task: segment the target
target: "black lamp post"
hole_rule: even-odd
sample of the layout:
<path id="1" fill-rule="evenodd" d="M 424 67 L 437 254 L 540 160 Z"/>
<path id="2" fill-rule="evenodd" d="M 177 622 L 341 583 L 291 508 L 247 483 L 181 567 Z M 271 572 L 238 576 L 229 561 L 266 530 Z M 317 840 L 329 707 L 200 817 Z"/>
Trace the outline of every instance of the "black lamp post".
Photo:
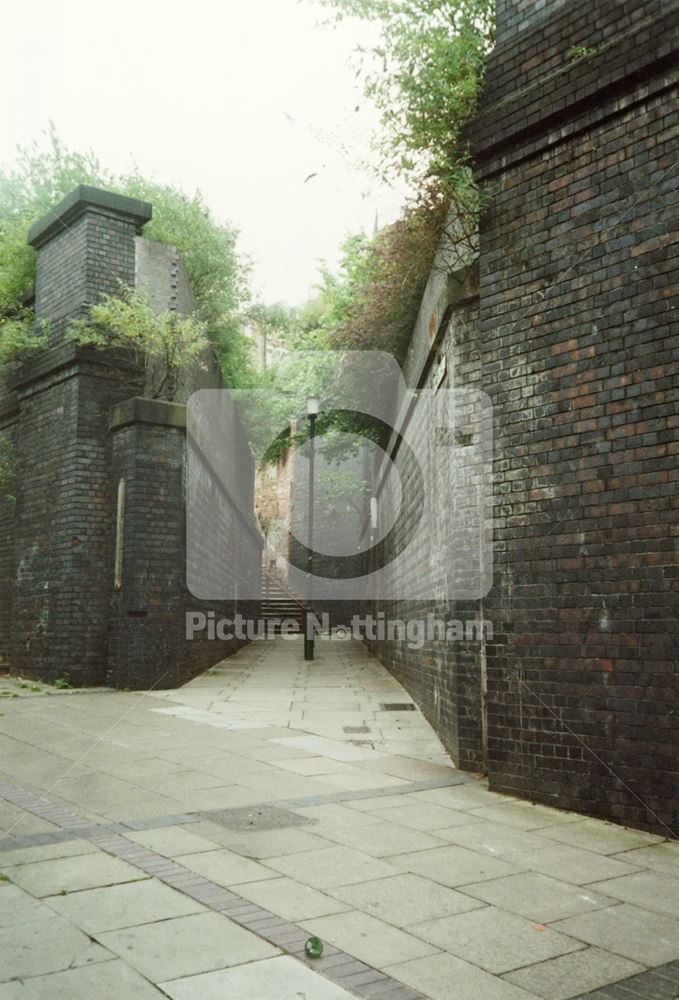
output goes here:
<path id="1" fill-rule="evenodd" d="M 315 443 L 315 424 L 320 408 L 320 399 L 315 396 L 308 396 L 307 401 L 307 415 L 309 423 L 309 488 L 308 511 L 308 532 L 307 545 L 308 549 L 307 566 L 307 601 L 304 646 L 304 660 L 314 660 L 314 645 L 312 592 L 314 529 Z"/>

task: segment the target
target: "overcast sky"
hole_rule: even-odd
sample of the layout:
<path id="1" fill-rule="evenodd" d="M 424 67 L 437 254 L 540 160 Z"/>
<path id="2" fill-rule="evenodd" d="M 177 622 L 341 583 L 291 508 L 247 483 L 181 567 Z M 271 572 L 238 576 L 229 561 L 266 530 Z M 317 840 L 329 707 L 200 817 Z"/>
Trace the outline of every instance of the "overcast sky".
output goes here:
<path id="1" fill-rule="evenodd" d="M 17 146 L 38 139 L 51 118 L 64 142 L 79 149 L 92 148 L 106 166 L 120 172 L 136 162 L 143 173 L 191 190 L 201 188 L 218 219 L 233 221 L 241 231 L 241 248 L 255 260 L 253 284 L 265 301 L 302 302 L 316 278 L 318 258 L 334 262 L 344 234 L 362 228 L 372 232 L 376 211 L 381 224 L 394 216 L 403 195 L 378 183 L 360 166 L 370 155 L 369 135 L 375 124 L 375 112 L 362 97 L 351 56 L 356 43 L 369 41 L 366 26 L 355 23 L 329 29 L 320 25 L 327 12 L 309 0 L 192 0 L 182 5 L 154 0 L 118 0 L 116 4 L 94 0 L 0 0 L 0 165 L 11 165 Z"/>

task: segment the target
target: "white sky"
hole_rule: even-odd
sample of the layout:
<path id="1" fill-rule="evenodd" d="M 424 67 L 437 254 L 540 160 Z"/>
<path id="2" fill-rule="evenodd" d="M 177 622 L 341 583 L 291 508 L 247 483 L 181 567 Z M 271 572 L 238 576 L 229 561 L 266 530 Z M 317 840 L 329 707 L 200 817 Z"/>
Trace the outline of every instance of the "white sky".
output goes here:
<path id="1" fill-rule="evenodd" d="M 355 24 L 324 29 L 319 22 L 327 13 L 309 0 L 190 0 L 182 5 L 160 0 L 119 0 L 115 5 L 97 0 L 0 0 L 0 165 L 11 165 L 17 146 L 39 138 L 51 118 L 64 142 L 80 150 L 92 148 L 104 165 L 118 173 L 136 162 L 143 173 L 190 190 L 201 189 L 217 218 L 234 222 L 241 229 L 241 248 L 254 259 L 253 285 L 265 301 L 302 302 L 316 279 L 318 259 L 336 261 L 338 244 L 347 233 L 362 228 L 372 232 L 376 210 L 381 224 L 393 218 L 404 195 L 377 183 L 359 164 L 370 156 L 369 139 L 376 113 L 362 97 L 351 56 L 356 43 L 370 41 L 366 26 Z M 311 172 L 319 174 L 304 184 Z"/>

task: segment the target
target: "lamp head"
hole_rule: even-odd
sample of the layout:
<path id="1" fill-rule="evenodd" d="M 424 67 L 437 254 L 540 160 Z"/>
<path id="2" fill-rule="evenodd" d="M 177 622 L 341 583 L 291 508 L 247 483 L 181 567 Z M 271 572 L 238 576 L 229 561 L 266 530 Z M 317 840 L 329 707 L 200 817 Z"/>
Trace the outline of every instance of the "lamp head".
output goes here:
<path id="1" fill-rule="evenodd" d="M 320 408 L 320 400 L 318 396 L 312 395 L 307 398 L 306 404 L 308 417 L 314 417 L 318 415 Z"/>

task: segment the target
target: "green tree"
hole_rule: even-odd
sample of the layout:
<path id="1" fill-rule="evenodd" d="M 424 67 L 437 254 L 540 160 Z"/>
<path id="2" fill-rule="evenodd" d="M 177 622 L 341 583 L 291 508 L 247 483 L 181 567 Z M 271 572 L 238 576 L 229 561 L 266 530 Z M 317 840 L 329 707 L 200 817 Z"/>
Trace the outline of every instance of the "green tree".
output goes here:
<path id="1" fill-rule="evenodd" d="M 373 100 L 381 115 L 382 131 L 377 144 L 381 157 L 380 165 L 386 176 L 405 175 L 417 190 L 425 179 L 433 177 L 452 190 L 468 183 L 466 154 L 460 143 L 460 130 L 475 112 L 483 75 L 486 55 L 494 40 L 494 0 L 315 0 L 334 10 L 337 18 L 356 17 L 375 23 L 381 27 L 379 40 L 371 49 L 360 51 L 365 94 Z"/>
<path id="2" fill-rule="evenodd" d="M 475 112 L 482 83 L 486 56 L 494 40 L 494 0 L 314 0 L 333 11 L 337 20 L 355 16 L 379 26 L 379 39 L 370 49 L 359 49 L 359 73 L 363 78 L 365 95 L 374 101 L 381 115 L 381 126 L 376 142 L 383 179 L 406 178 L 412 194 L 397 221 L 379 231 L 371 240 L 359 234 L 344 241 L 339 270 L 333 274 L 323 270 L 317 326 L 312 335 L 325 346 L 354 350 L 363 348 L 385 350 L 403 360 L 429 276 L 436 265 L 452 271 L 468 265 L 477 248 L 478 218 L 484 199 L 474 183 L 469 154 L 462 137 L 462 129 Z"/>
<path id="3" fill-rule="evenodd" d="M 76 152 L 64 147 L 52 125 L 47 134 L 47 148 L 41 149 L 37 144 L 20 149 L 15 168 L 0 173 L 0 364 L 13 359 L 27 348 L 36 345 L 32 328 L 32 314 L 23 305 L 33 286 L 35 275 L 35 253 L 25 242 L 31 224 L 42 216 L 79 183 L 87 183 L 153 202 L 153 219 L 145 227 L 146 237 L 176 246 L 186 268 L 197 302 L 196 321 L 206 327 L 228 385 L 250 384 L 253 376 L 248 342 L 241 330 L 241 314 L 248 300 L 248 265 L 237 252 L 237 231 L 231 226 L 218 223 L 211 215 L 200 193 L 189 195 L 174 187 L 147 180 L 136 171 L 126 175 L 116 176 L 104 169 L 93 154 Z"/>
<path id="4" fill-rule="evenodd" d="M 131 352 L 146 362 L 147 381 L 145 392 L 151 397 L 172 401 L 183 386 L 184 375 L 198 367 L 205 367 L 205 360 L 210 344 L 206 328 L 195 316 L 183 317 L 172 311 L 155 312 L 145 297 L 134 290 L 122 288 L 120 296 L 104 296 L 100 302 L 92 306 L 87 317 L 73 321 L 66 334 L 82 345 Z"/>

